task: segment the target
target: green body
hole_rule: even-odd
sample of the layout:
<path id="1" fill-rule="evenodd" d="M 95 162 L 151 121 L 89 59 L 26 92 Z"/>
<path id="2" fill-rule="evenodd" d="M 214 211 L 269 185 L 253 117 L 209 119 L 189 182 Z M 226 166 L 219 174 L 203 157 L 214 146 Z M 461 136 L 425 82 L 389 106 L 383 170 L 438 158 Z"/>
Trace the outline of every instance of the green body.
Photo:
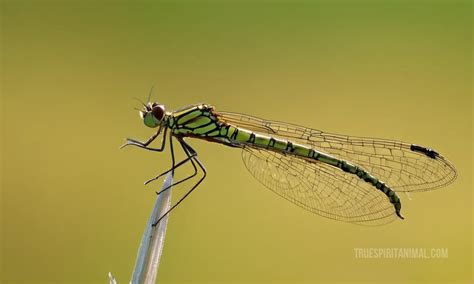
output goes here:
<path id="1" fill-rule="evenodd" d="M 167 127 L 177 136 L 191 137 L 224 144 L 229 146 L 242 148 L 247 147 L 259 148 L 295 156 L 307 160 L 324 163 L 340 169 L 345 172 L 356 175 L 359 178 L 372 185 L 376 189 L 382 191 L 388 198 L 393 205 L 398 216 L 402 218 L 400 214 L 401 205 L 400 200 L 396 193 L 381 181 L 361 168 L 350 163 L 306 146 L 295 143 L 291 141 L 253 132 L 243 128 L 227 123 L 219 118 L 219 114 L 215 112 L 212 106 L 202 104 L 193 106 L 171 113 L 167 113 Z"/>

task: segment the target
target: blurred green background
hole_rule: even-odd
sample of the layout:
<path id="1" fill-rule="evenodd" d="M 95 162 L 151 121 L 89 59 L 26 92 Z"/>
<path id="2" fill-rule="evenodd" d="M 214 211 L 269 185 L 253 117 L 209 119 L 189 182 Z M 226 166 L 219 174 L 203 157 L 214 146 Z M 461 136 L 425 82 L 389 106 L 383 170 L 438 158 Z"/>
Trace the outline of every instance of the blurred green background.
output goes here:
<path id="1" fill-rule="evenodd" d="M 402 196 L 404 220 L 383 227 L 369 228 L 331 221 L 302 210 L 265 189 L 245 169 L 238 150 L 200 141 L 188 141 L 195 147 L 208 171 L 208 179 L 171 215 L 158 282 L 163 283 L 468 283 L 472 278 L 472 107 L 472 1 L 314 1 L 310 2 L 234 1 L 229 3 L 188 1 L 164 2 L 98 1 L 1 1 L 2 99 L 1 283 L 107 283 L 107 273 L 111 270 L 121 284 L 129 281 L 139 242 L 160 182 L 145 187 L 141 182 L 170 167 L 169 153 L 155 153 L 133 148 L 118 150 L 126 136 L 144 140 L 154 132 L 139 120 L 134 97 L 145 100 L 152 85 L 156 86 L 154 99 L 172 109 L 203 101 L 217 108 L 300 124 L 332 132 L 395 139 L 431 146 L 446 156 L 456 165 L 460 175 L 454 184 L 437 191 Z M 448 259 L 356 259 L 353 248 L 369 248 L 449 248 Z M 184 193 L 190 184 L 174 189 L 174 197 Z M 191 169 L 182 169 L 181 177 Z"/>

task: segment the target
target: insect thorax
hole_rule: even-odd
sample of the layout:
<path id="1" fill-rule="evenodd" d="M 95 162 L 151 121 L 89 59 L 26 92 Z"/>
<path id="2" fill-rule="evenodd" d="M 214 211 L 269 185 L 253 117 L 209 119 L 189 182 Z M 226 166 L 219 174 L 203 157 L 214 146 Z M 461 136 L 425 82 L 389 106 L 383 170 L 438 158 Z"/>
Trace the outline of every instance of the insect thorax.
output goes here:
<path id="1" fill-rule="evenodd" d="M 219 120 L 214 112 L 214 107 L 209 105 L 202 104 L 193 106 L 171 113 L 168 120 L 168 126 L 174 135 L 204 137 L 212 137 L 218 135 L 223 124 Z"/>

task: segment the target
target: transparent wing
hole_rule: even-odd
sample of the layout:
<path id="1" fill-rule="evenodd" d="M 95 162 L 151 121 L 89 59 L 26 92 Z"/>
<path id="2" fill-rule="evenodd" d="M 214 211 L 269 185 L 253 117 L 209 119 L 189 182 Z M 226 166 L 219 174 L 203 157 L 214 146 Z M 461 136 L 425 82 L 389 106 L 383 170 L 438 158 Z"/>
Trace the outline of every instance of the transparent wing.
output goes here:
<path id="1" fill-rule="evenodd" d="M 431 157 L 425 153 L 411 150 L 412 145 L 402 142 L 389 140 L 350 136 L 328 133 L 288 123 L 266 120 L 242 114 L 226 112 L 218 112 L 218 117 L 225 122 L 253 131 L 281 138 L 312 147 L 317 150 L 324 152 L 362 167 L 370 173 L 387 184 L 395 191 L 403 192 L 432 190 L 446 185 L 454 181 L 457 175 L 455 167 L 445 158 L 437 153 Z"/>
<path id="2" fill-rule="evenodd" d="M 309 211 L 328 218 L 336 220 L 367 225 L 381 225 L 391 222 L 396 219 L 395 210 L 385 194 L 352 174 L 347 173 L 339 169 L 317 161 L 309 161 L 292 156 L 262 149 L 245 147 L 242 152 L 242 157 L 245 165 L 249 171 L 258 181 L 277 194 L 297 205 Z"/>

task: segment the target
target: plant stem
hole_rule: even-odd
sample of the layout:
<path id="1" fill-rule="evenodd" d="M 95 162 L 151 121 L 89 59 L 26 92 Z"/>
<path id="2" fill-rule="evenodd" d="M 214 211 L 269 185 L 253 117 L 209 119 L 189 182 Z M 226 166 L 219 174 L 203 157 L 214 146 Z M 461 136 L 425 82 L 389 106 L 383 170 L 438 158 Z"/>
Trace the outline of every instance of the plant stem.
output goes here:
<path id="1" fill-rule="evenodd" d="M 131 283 L 147 283 L 154 284 L 156 281 L 159 264 L 163 248 L 168 219 L 169 215 L 165 216 L 156 226 L 152 226 L 153 223 L 166 212 L 169 210 L 171 198 L 171 188 L 158 195 L 151 215 L 146 226 L 139 249 L 134 269 L 132 275 Z M 173 181 L 173 172 L 170 172 L 166 177 L 162 187 L 163 189 L 171 185 Z"/>

